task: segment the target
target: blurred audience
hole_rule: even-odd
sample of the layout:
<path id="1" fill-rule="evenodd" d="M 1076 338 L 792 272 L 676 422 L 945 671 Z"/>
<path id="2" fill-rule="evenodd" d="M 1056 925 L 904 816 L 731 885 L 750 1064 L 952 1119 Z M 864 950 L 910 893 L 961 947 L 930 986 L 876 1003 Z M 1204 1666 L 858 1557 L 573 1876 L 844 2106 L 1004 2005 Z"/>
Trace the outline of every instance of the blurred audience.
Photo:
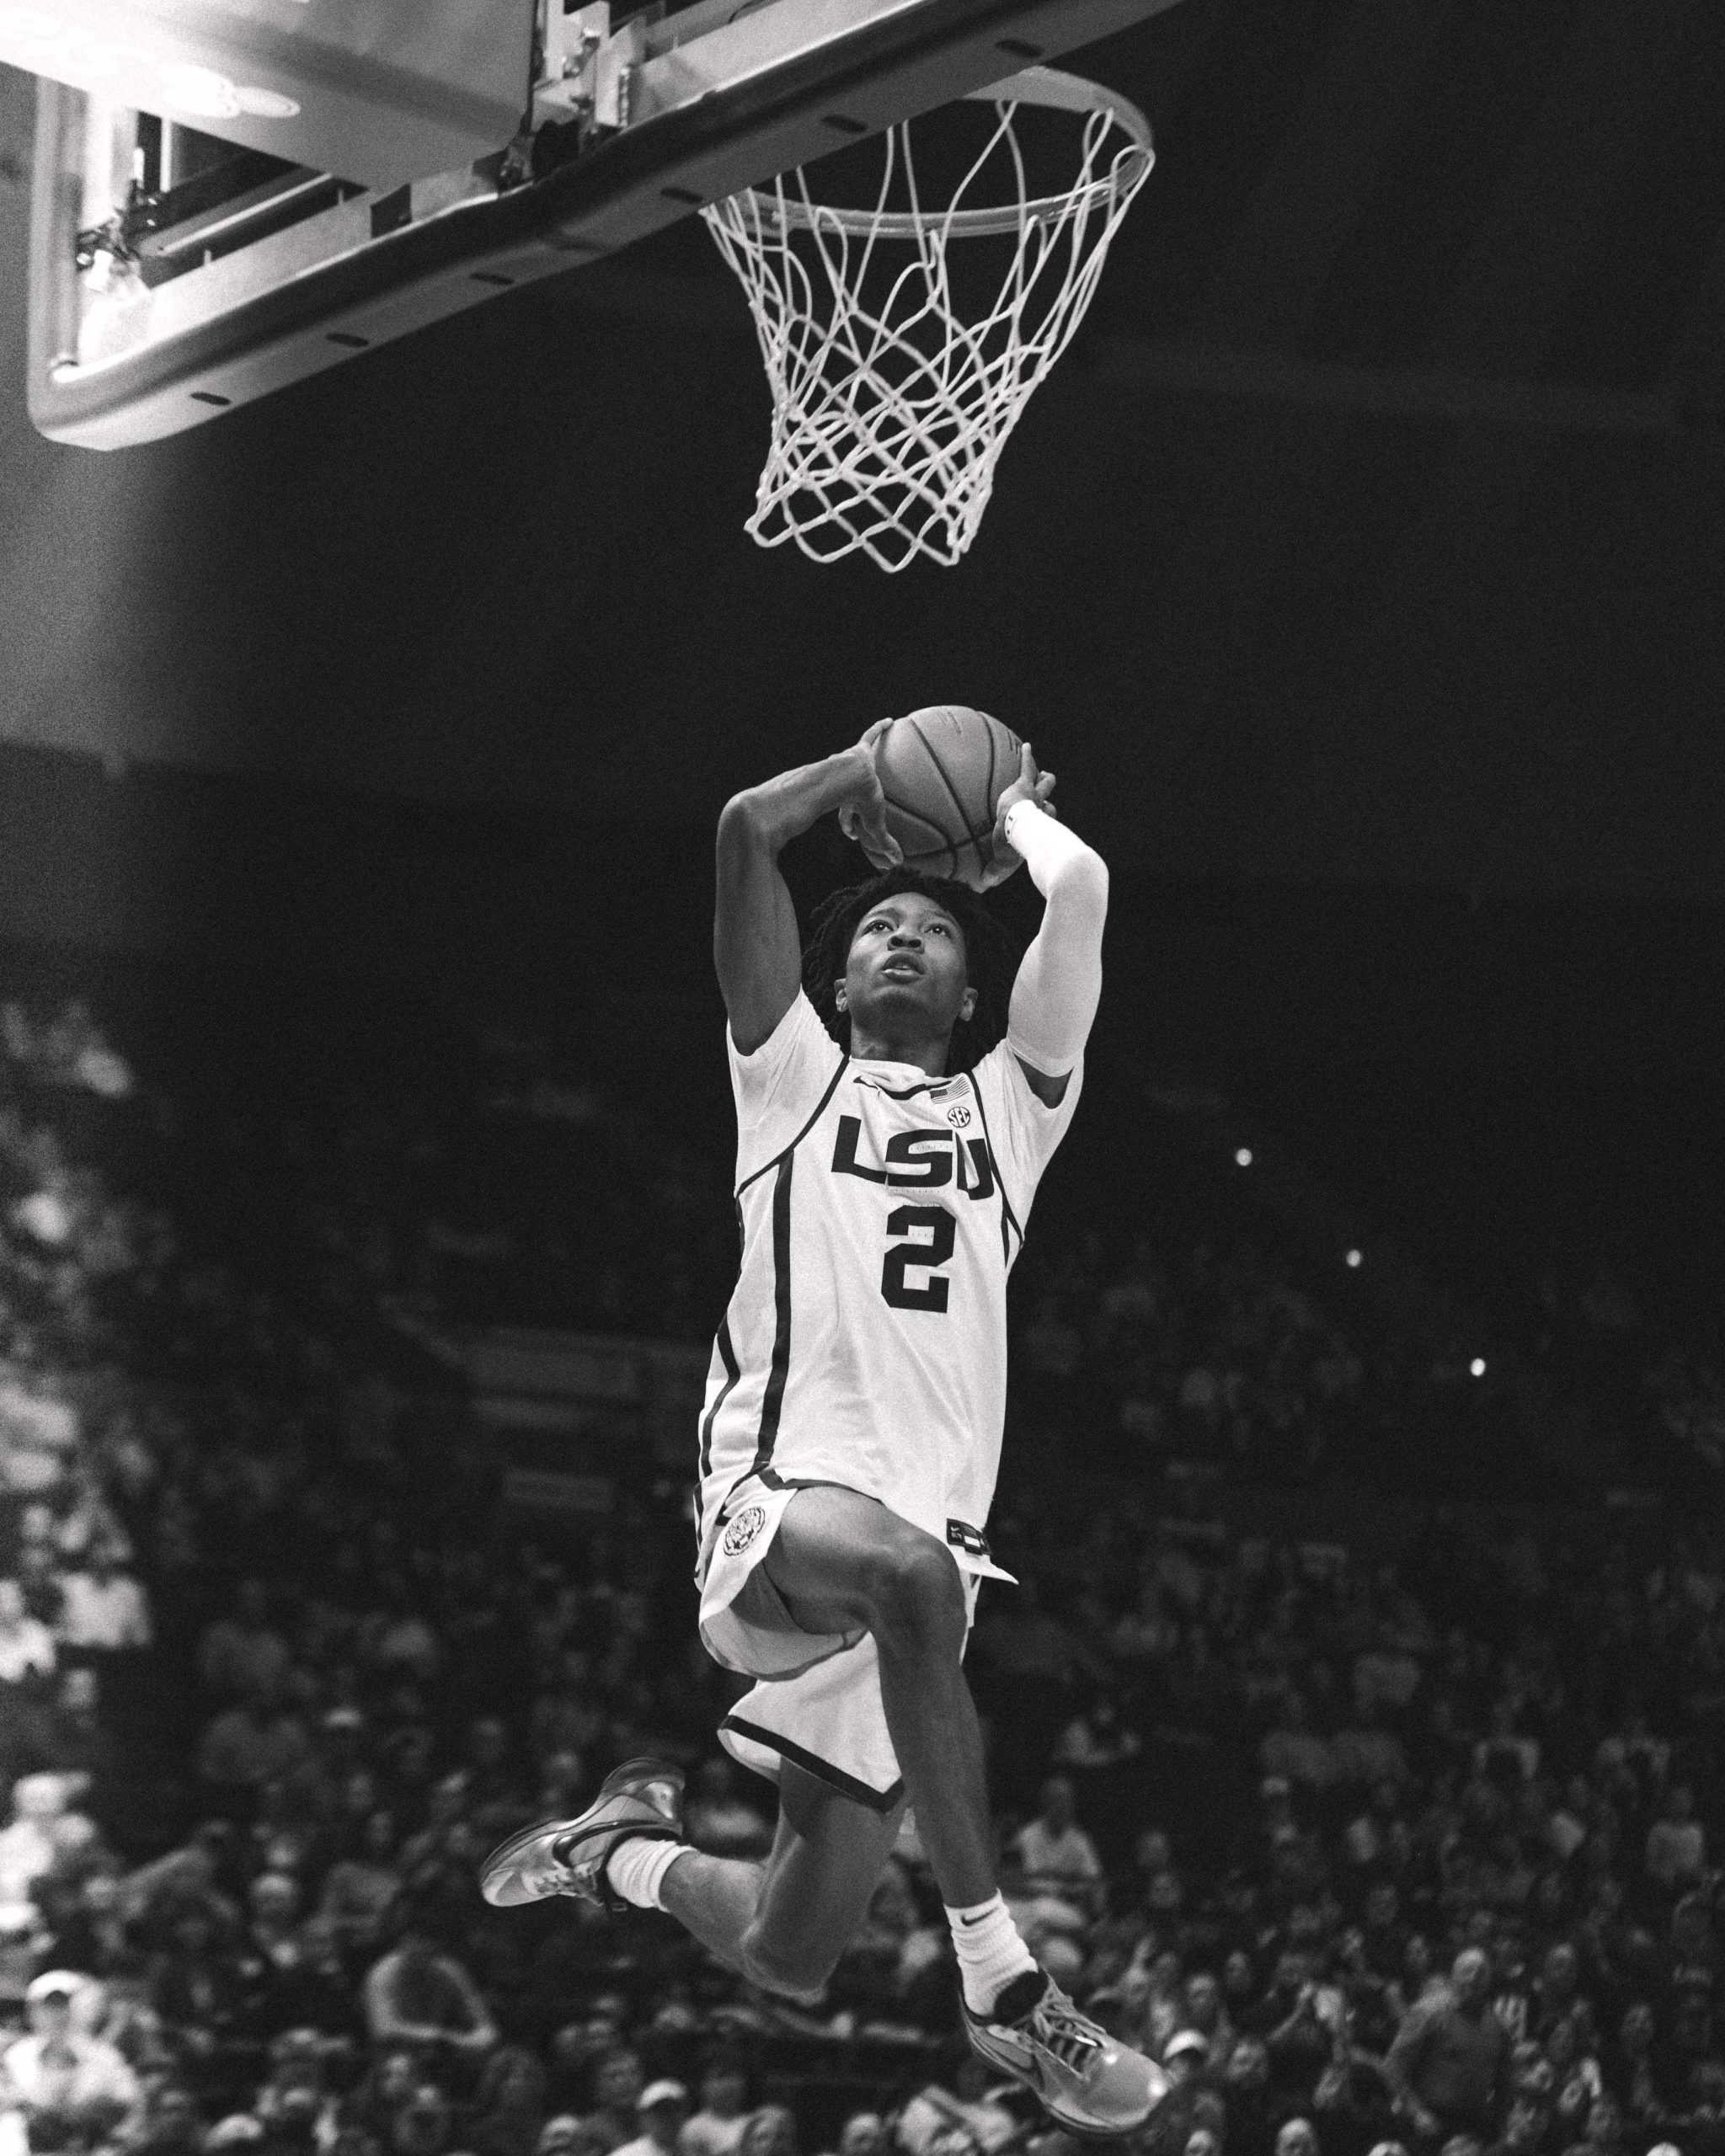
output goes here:
<path id="1" fill-rule="evenodd" d="M 750 1990 L 666 1923 L 561 1904 L 499 1917 L 473 1891 L 477 1858 L 526 1818 L 578 1809 L 616 1759 L 653 1748 L 690 1769 L 690 1829 L 704 1848 L 758 1856 L 771 1841 L 771 1801 L 713 1746 L 731 1689 L 695 1647 L 685 1473 L 621 1477 L 592 1514 L 512 1515 L 496 1454 L 402 1345 L 402 1328 L 544 1314 L 670 1337 L 698 1332 L 729 1263 L 723 1167 L 609 1105 L 554 1045 L 490 1032 L 428 1078 L 424 1059 L 300 1080 L 267 1105 L 208 1071 L 172 1089 L 78 1002 L 45 1011 L 16 998 L 0 1011 L 0 1994 L 20 2022 L 0 2055 L 0 2156 L 255 2148 L 264 2156 L 709 2156 L 1066 2154 L 1034 2108 L 961 2053 L 945 1922 L 911 1827 L 819 2008 L 795 2011 Z M 1725 1730 L 1725 1540 L 1720 1517 L 1325 1510 L 1325 1483 L 1460 1382 L 1366 1298 L 1320 1295 L 1267 1220 L 1213 1234 L 1169 1214 L 1159 1235 L 1045 1231 L 1026 1261 L 1014 1471 L 990 1531 L 1022 1588 L 986 1591 L 970 1653 L 993 1751 L 1003 1891 L 1047 1965 L 1112 2028 L 1163 2060 L 1177 2086 L 1143 2156 L 1725 2156 L 1725 1900 L 1714 1863 Z M 1705 1342 L 1648 1361 L 1659 1417 L 1704 1458 L 1713 1381 Z M 1578 1323 L 1639 1353 L 1653 1337 L 1632 1290 L 1591 1283 Z M 527 1202 L 537 1173 L 581 1203 Z"/>

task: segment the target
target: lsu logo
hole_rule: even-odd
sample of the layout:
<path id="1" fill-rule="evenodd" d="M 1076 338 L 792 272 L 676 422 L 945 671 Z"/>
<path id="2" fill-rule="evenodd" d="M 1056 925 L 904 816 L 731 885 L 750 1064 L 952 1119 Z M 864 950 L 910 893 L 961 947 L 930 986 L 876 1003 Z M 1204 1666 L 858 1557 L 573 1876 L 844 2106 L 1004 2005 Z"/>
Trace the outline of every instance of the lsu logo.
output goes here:
<path id="1" fill-rule="evenodd" d="M 756 1538 L 766 1521 L 765 1508 L 756 1503 L 745 1508 L 729 1524 L 724 1535 L 722 1547 L 725 1555 L 738 1555 L 747 1550 Z"/>
<path id="2" fill-rule="evenodd" d="M 968 1107 L 960 1104 L 950 1107 L 947 1112 L 947 1121 L 957 1129 L 967 1126 L 971 1119 L 971 1113 Z"/>
<path id="3" fill-rule="evenodd" d="M 894 1132 L 886 1141 L 882 1167 L 870 1165 L 857 1157 L 863 1136 L 860 1118 L 845 1115 L 839 1117 L 830 1171 L 890 1187 L 933 1189 L 953 1186 L 973 1201 L 991 1198 L 996 1187 L 991 1157 L 984 1138 L 960 1138 L 955 1129 L 943 1136 L 937 1128 L 922 1127 Z M 946 1111 L 951 1123 L 969 1122 L 972 1111 L 959 1103 Z"/>

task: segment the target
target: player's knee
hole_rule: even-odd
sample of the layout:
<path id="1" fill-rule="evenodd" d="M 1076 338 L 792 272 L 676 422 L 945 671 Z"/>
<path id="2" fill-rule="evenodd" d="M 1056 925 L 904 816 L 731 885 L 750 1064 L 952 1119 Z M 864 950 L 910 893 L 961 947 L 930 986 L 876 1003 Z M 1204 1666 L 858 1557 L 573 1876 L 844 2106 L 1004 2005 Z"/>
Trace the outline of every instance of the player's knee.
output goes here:
<path id="1" fill-rule="evenodd" d="M 884 1542 L 870 1563 L 868 1579 L 869 1624 L 879 1645 L 889 1649 L 962 1648 L 967 1612 L 962 1578 L 948 1551 L 932 1537 L 912 1529 Z"/>
<path id="2" fill-rule="evenodd" d="M 817 2003 L 840 1956 L 839 1952 L 804 1932 L 799 1938 L 776 1935 L 772 1927 L 757 1918 L 745 1930 L 741 1943 L 744 1972 L 748 1980 L 769 1992 L 805 2005 Z"/>

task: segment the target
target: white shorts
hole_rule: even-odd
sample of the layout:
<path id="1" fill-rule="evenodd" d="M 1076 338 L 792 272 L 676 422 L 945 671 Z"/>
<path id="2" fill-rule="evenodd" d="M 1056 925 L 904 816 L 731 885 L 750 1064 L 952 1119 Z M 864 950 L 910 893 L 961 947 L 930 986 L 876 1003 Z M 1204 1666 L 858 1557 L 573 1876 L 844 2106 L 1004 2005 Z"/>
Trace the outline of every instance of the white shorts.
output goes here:
<path id="1" fill-rule="evenodd" d="M 752 1476 L 732 1492 L 708 1548 L 702 1587 L 699 1630 L 707 1650 L 721 1666 L 759 1680 L 734 1705 L 719 1726 L 720 1742 L 739 1763 L 776 1782 L 785 1758 L 855 1800 L 884 1813 L 904 1796 L 903 1778 L 885 1721 L 874 1641 L 867 1634 L 812 1634 L 798 1626 L 766 1573 L 754 1577 L 799 1485 L 771 1485 Z M 968 1619 L 973 1619 L 981 1576 L 1011 1581 L 986 1556 L 948 1544 L 966 1582 Z M 753 1578 L 745 1611 L 734 1605 Z"/>

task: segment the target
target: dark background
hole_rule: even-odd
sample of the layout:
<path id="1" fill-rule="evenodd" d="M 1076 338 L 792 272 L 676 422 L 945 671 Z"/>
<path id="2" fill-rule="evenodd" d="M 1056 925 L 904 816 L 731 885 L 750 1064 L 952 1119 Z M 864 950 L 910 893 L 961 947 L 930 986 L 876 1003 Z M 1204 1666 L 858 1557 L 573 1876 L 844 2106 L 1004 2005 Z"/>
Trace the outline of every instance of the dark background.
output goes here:
<path id="1" fill-rule="evenodd" d="M 1140 101 L 1155 125 L 1159 164 L 1121 235 L 1088 324 L 1008 446 L 979 543 L 959 569 L 821 567 L 743 536 L 768 415 L 744 302 L 697 223 L 172 440 L 104 457 L 40 440 L 24 412 L 24 184 L 0 185 L 0 788 L 7 827 L 0 925 L 13 937 L 200 954 L 214 970 L 271 963 L 515 979 L 526 994 L 599 995 L 611 1054 L 716 1020 L 705 953 L 710 819 L 730 789 L 846 741 L 880 712 L 953 699 L 996 710 L 1060 773 L 1065 811 L 1116 868 L 1108 1038 L 1161 1070 L 1203 1072 L 1259 1104 L 1366 1198 L 1485 1249 L 1513 1213 L 1627 1226 L 1706 1300 L 1724 1126 L 1717 1104 L 1725 538 L 1725 22 L 1707 3 L 1193 0 L 1072 62 Z M 26 84 L 4 82 L 7 167 L 25 168 Z M 809 857 L 812 883 L 844 867 L 832 847 Z"/>
<path id="2" fill-rule="evenodd" d="M 768 414 L 744 302 L 698 222 L 540 291 L 520 294 L 177 440 L 103 456 L 35 440 L 23 414 L 23 187 L 8 191 L 1 241 L 0 498 L 5 504 L 0 708 L 11 736 L 179 760 L 293 766 L 335 783 L 675 820 L 708 815 L 734 785 L 847 739 L 880 712 L 954 699 L 991 707 L 1039 745 L 1112 860 L 1169 873 L 1719 894 L 1722 377 L 1725 364 L 1725 27 L 1707 0 L 1190 0 L 1074 61 L 1144 104 L 1160 162 L 1123 232 L 1087 328 L 1008 446 L 979 544 L 957 571 L 822 568 L 742 537 Z"/>

